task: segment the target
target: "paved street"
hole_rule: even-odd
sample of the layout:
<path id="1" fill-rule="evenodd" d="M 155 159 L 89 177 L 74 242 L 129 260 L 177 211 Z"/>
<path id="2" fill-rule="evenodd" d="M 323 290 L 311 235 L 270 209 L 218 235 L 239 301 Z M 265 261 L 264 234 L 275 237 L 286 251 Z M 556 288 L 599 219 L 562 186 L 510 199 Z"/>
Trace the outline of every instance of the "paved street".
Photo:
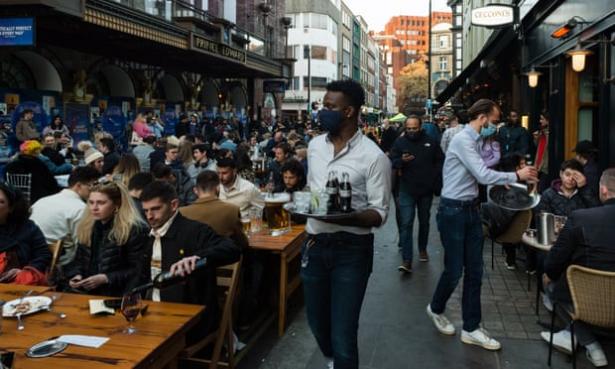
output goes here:
<path id="1" fill-rule="evenodd" d="M 437 230 L 433 227 L 428 248 L 432 260 L 428 263 L 415 262 L 414 273 L 410 276 L 401 275 L 396 269 L 400 261 L 396 240 L 394 222 L 389 222 L 376 234 L 375 263 L 362 312 L 359 337 L 360 363 L 362 369 L 437 368 L 457 369 L 466 368 L 503 368 L 520 369 L 547 368 L 547 345 L 539 337 L 540 327 L 534 314 L 535 284 L 532 280 L 532 291 L 527 293 L 527 281 L 525 273 L 521 271 L 512 272 L 505 269 L 500 247 L 496 245 L 496 269 L 491 271 L 491 241 L 486 241 L 484 250 L 485 272 L 483 287 L 483 325 L 502 342 L 503 349 L 496 353 L 462 344 L 459 339 L 459 333 L 453 337 L 446 337 L 439 334 L 428 319 L 425 310 L 442 269 L 442 250 Z M 241 363 L 239 369 L 298 369 L 326 368 L 325 363 L 309 330 L 305 316 L 305 309 L 296 309 L 286 335 L 278 340 L 273 329 Z M 458 290 L 449 302 L 447 313 L 460 333 L 461 325 L 460 296 Z M 562 354 L 554 353 L 553 368 L 570 368 L 570 364 Z M 611 345 L 604 348 L 611 362 L 610 368 L 615 368 L 615 347 Z M 581 351 L 578 360 L 578 368 L 592 368 Z M 548 322 L 548 316 L 541 304 L 541 319 Z M 435 204 L 431 219 L 434 225 L 435 208 Z"/>

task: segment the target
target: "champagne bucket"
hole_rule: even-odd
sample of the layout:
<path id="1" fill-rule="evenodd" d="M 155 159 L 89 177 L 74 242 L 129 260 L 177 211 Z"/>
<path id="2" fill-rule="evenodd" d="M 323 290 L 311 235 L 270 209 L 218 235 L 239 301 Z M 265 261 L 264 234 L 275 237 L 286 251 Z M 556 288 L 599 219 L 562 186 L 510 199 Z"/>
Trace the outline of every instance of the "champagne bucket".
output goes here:
<path id="1" fill-rule="evenodd" d="M 550 245 L 554 243 L 556 239 L 555 226 L 555 218 L 554 214 L 550 213 L 543 212 L 538 214 L 537 219 L 537 234 L 539 243 L 545 245 Z"/>

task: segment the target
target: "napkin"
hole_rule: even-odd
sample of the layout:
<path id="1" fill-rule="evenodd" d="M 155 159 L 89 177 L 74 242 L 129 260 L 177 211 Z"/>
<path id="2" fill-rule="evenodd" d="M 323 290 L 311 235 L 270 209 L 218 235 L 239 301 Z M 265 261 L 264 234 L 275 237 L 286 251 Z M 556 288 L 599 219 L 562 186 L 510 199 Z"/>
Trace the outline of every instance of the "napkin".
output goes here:
<path id="1" fill-rule="evenodd" d="M 107 307 L 104 303 L 104 300 L 100 299 L 92 299 L 89 302 L 90 315 L 103 314 L 111 314 L 111 315 L 115 314 L 115 310 L 112 308 Z"/>
<path id="2" fill-rule="evenodd" d="M 99 348 L 110 339 L 106 337 L 91 336 L 79 335 L 62 335 L 57 339 L 58 341 L 80 346 L 95 348 Z"/>

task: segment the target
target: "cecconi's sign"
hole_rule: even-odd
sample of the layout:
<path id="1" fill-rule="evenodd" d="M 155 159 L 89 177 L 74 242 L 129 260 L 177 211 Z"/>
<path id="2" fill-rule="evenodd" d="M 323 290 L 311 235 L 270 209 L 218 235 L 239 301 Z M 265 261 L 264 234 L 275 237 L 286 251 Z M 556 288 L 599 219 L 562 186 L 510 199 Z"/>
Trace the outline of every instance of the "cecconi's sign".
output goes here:
<path id="1" fill-rule="evenodd" d="M 471 10 L 471 23 L 476 26 L 493 27 L 501 27 L 513 24 L 514 20 L 514 10 L 513 6 L 507 5 L 487 5 L 487 6 Z"/>

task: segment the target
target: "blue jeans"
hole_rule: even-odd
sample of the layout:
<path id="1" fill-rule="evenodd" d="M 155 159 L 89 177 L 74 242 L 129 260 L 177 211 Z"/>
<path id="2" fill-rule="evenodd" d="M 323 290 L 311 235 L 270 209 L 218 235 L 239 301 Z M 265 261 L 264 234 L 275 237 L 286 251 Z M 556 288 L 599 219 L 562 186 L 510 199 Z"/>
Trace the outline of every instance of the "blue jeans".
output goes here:
<path id="1" fill-rule="evenodd" d="M 400 223 L 399 227 L 400 235 L 400 245 L 402 249 L 402 256 L 404 261 L 411 262 L 413 258 L 413 227 L 415 216 L 415 209 L 418 209 L 419 228 L 418 241 L 418 245 L 419 251 L 426 251 L 428 241 L 430 221 L 430 213 L 433 195 L 417 196 L 413 196 L 402 190 L 399 191 Z"/>
<path id="2" fill-rule="evenodd" d="M 478 201 L 460 201 L 441 198 L 437 216 L 437 223 L 445 253 L 444 269 L 431 302 L 431 308 L 434 313 L 443 314 L 447 302 L 463 275 L 462 313 L 463 323 L 463 329 L 470 332 L 478 328 L 481 321 L 481 289 L 483 269 L 483 258 L 482 253 L 484 240 L 479 210 Z"/>
<path id="3" fill-rule="evenodd" d="M 324 356 L 334 358 L 335 369 L 358 369 L 358 347 L 357 340 L 359 316 L 369 276 L 372 270 L 373 260 L 373 235 L 357 235 L 345 232 L 310 235 L 303 246 L 301 275 L 303 282 L 308 323 Z"/>

